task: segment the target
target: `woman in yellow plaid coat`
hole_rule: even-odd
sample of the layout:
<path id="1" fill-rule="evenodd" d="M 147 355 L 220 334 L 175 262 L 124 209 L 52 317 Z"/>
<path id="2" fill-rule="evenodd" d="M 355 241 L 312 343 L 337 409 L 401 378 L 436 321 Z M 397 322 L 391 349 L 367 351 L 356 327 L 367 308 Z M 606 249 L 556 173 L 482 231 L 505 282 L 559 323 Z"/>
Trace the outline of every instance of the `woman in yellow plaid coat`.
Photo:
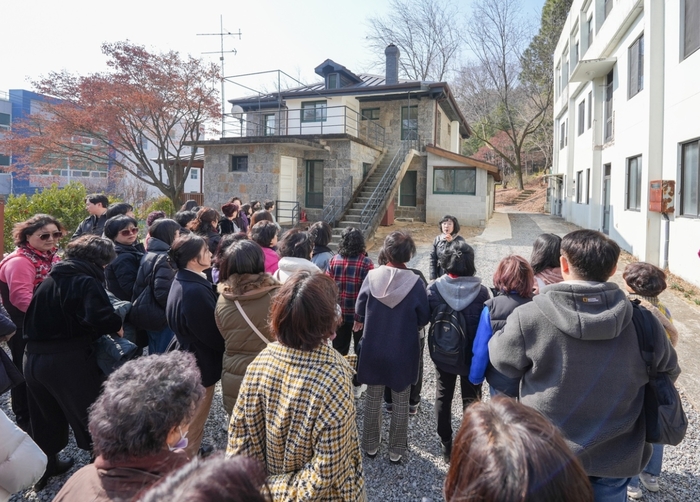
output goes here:
<path id="1" fill-rule="evenodd" d="M 271 329 L 278 341 L 268 345 L 248 367 L 230 422 L 227 456 L 245 455 L 265 462 L 269 476 L 268 482 L 274 501 L 366 501 L 361 457 L 352 391 L 352 370 L 343 357 L 327 343 L 333 337 L 338 321 L 336 310 L 337 289 L 333 280 L 324 275 L 302 271 L 295 274 L 283 285 L 274 299 L 271 310 Z"/>

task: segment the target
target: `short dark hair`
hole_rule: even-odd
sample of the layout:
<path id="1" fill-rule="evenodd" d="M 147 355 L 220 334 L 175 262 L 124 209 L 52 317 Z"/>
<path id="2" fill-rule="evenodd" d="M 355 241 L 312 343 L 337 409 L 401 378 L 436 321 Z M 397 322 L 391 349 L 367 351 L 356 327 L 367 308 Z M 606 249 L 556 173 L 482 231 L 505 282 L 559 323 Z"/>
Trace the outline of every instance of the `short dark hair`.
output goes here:
<path id="1" fill-rule="evenodd" d="M 447 221 L 452 221 L 453 225 L 453 230 L 451 234 L 451 235 L 455 235 L 459 232 L 460 228 L 460 226 L 456 217 L 449 215 L 445 215 L 439 222 L 439 228 L 442 233 L 442 223 L 446 222 Z"/>
<path id="2" fill-rule="evenodd" d="M 635 262 L 627 265 L 623 273 L 623 278 L 628 286 L 638 295 L 649 297 L 656 297 L 666 289 L 667 285 L 665 272 L 658 267 L 646 262 Z"/>
<path id="3" fill-rule="evenodd" d="M 238 206 L 240 207 L 241 200 L 240 197 L 236 196 L 232 196 L 229 200 L 228 202 L 234 203 L 238 202 Z"/>
<path id="4" fill-rule="evenodd" d="M 404 264 L 410 261 L 416 251 L 416 247 L 411 235 L 401 230 L 392 232 L 385 238 L 382 250 L 385 258 L 389 262 L 395 264 Z"/>
<path id="5" fill-rule="evenodd" d="M 447 243 L 443 254 L 439 260 L 440 266 L 446 273 L 462 277 L 465 276 L 474 276 L 476 272 L 474 249 L 465 241 L 461 239 L 457 239 Z"/>
<path id="6" fill-rule="evenodd" d="M 546 269 L 560 267 L 559 259 L 561 254 L 560 248 L 562 239 L 558 235 L 550 233 L 542 233 L 534 240 L 530 261 L 534 274 L 538 274 Z"/>
<path id="7" fill-rule="evenodd" d="M 174 241 L 169 252 L 172 262 L 180 269 L 184 269 L 190 261 L 200 256 L 203 250 L 208 247 L 207 241 L 199 235 L 192 233 L 188 234 L 182 235 Z"/>
<path id="8" fill-rule="evenodd" d="M 172 245 L 175 239 L 175 235 L 181 228 L 180 224 L 174 220 L 165 218 L 161 218 L 154 221 L 149 228 L 149 235 L 153 238 L 158 239 L 168 245 Z"/>
<path id="9" fill-rule="evenodd" d="M 597 231 L 585 229 L 571 232 L 564 236 L 561 243 L 561 252 L 565 257 L 575 273 L 583 280 L 599 282 L 606 282 L 612 274 L 617 264 L 620 252 L 620 248 L 618 244 L 607 236 Z"/>
<path id="10" fill-rule="evenodd" d="M 315 246 L 327 246 L 331 240 L 332 236 L 332 230 L 330 226 L 327 222 L 323 221 L 317 221 L 310 227 L 309 231 L 313 239 Z"/>
<path id="11" fill-rule="evenodd" d="M 196 220 L 193 229 L 193 231 L 201 235 L 207 235 L 208 232 L 216 229 L 216 225 L 219 219 L 219 213 L 215 209 L 207 207 L 201 207 L 197 213 Z"/>
<path id="12" fill-rule="evenodd" d="M 150 228 L 151 225 L 157 220 L 166 218 L 167 216 L 165 212 L 160 210 L 150 212 L 147 216 L 146 221 L 146 226 Z"/>
<path id="13" fill-rule="evenodd" d="M 50 224 L 54 224 L 60 232 L 65 232 L 65 229 L 58 219 L 46 214 L 37 214 L 22 222 L 16 223 L 13 227 L 12 233 L 14 244 L 17 246 L 28 242 L 28 237 L 43 227 Z"/>
<path id="14" fill-rule="evenodd" d="M 204 396 L 205 391 L 194 355 L 184 351 L 174 351 L 166 354 L 150 355 L 127 362 L 109 376 L 100 395 L 89 410 L 89 428 L 93 441 L 94 452 L 109 461 L 115 460 L 147 457 L 161 452 L 166 446 L 166 439 L 171 430 L 191 419 L 197 404 Z"/>
<path id="15" fill-rule="evenodd" d="M 559 430 L 536 410 L 504 396 L 496 396 L 487 402 L 476 401 L 465 410 L 461 426 L 454 440 L 449 470 L 444 485 L 444 495 L 446 502 L 459 502 L 467 500 L 510 502 L 534 501 L 541 502 L 593 502 L 594 496 L 588 477 L 580 462 L 571 452 Z"/>
<path id="16" fill-rule="evenodd" d="M 506 294 L 514 291 L 523 298 L 529 298 L 533 297 L 534 275 L 532 268 L 525 258 L 517 255 L 509 255 L 500 261 L 493 276 L 493 283 L 495 288 L 501 292 Z"/>
<path id="17" fill-rule="evenodd" d="M 103 267 L 109 264 L 116 256 L 114 245 L 111 240 L 95 235 L 90 234 L 83 235 L 73 240 L 66 245 L 65 254 L 65 259 L 76 259 L 89 262 L 99 267 Z"/>
<path id="18" fill-rule="evenodd" d="M 228 218 L 232 217 L 234 213 L 238 211 L 238 207 L 235 203 L 229 202 L 222 205 L 222 212 L 224 216 Z"/>
<path id="19" fill-rule="evenodd" d="M 264 209 L 268 211 L 273 207 L 275 206 L 275 201 L 271 200 L 266 200 L 263 205 Z"/>
<path id="20" fill-rule="evenodd" d="M 193 200 L 194 199 L 189 199 L 181 206 L 180 211 L 194 211 L 194 212 L 198 211 L 199 207 L 197 201 Z"/>
<path id="21" fill-rule="evenodd" d="M 365 251 L 365 243 L 363 235 L 359 229 L 352 227 L 348 227 L 342 231 L 338 250 L 338 254 L 343 257 L 356 257 L 362 255 Z"/>
<path id="22" fill-rule="evenodd" d="M 258 210 L 251 216 L 250 223 L 251 226 L 259 222 L 264 221 L 274 222 L 272 215 L 268 211 L 264 210 Z"/>
<path id="23" fill-rule="evenodd" d="M 220 272 L 219 281 L 224 283 L 231 275 L 238 274 L 260 274 L 265 272 L 265 257 L 260 246 L 253 241 L 245 239 L 235 241 L 228 246 L 223 252 L 221 258 L 218 263 L 218 267 Z"/>
<path id="24" fill-rule="evenodd" d="M 106 218 L 109 219 L 115 216 L 120 215 L 126 215 L 127 212 L 133 211 L 134 207 L 130 204 L 125 202 L 119 202 L 109 205 L 105 214 Z"/>
<path id="25" fill-rule="evenodd" d="M 89 202 L 93 204 L 101 204 L 104 208 L 108 208 L 109 204 L 109 198 L 104 194 L 98 193 L 94 193 L 86 196 L 86 202 Z"/>
<path id="26" fill-rule="evenodd" d="M 191 221 L 195 220 L 197 216 L 196 212 L 189 210 L 182 210 L 175 214 L 174 218 L 182 228 L 186 228 Z"/>
<path id="27" fill-rule="evenodd" d="M 240 207 L 240 211 L 244 213 L 247 217 L 251 209 L 251 205 L 247 203 L 245 204 L 244 204 Z"/>
<path id="28" fill-rule="evenodd" d="M 251 208 L 254 210 L 255 210 L 255 207 L 261 203 L 257 200 L 251 200 L 250 203 Z"/>
<path id="29" fill-rule="evenodd" d="M 103 232 L 106 237 L 113 241 L 115 240 L 121 230 L 127 228 L 130 224 L 138 228 L 138 222 L 136 219 L 124 214 L 119 214 L 108 219 L 105 223 Z"/>
<path id="30" fill-rule="evenodd" d="M 165 500 L 172 502 L 264 502 L 272 499 L 266 481 L 265 469 L 256 459 L 239 455 L 227 458 L 219 453 L 206 458 L 196 457 L 184 466 L 171 474 L 148 490 L 139 500 L 143 502 L 159 502 Z"/>
<path id="31" fill-rule="evenodd" d="M 309 259 L 312 251 L 313 244 L 308 232 L 297 229 L 287 231 L 278 244 L 278 253 L 280 257 L 292 257 Z"/>
<path id="32" fill-rule="evenodd" d="M 280 343 L 289 347 L 305 351 L 311 351 L 319 346 L 334 333 L 338 325 L 338 318 L 337 303 L 338 291 L 335 281 L 325 274 L 317 273 L 303 270 L 295 273 L 283 284 L 278 293 L 273 299 L 270 312 L 270 329 Z"/>
<path id="33" fill-rule="evenodd" d="M 270 247 L 272 241 L 278 232 L 278 228 L 274 222 L 263 220 L 256 223 L 251 227 L 250 234 L 250 239 L 262 247 Z"/>

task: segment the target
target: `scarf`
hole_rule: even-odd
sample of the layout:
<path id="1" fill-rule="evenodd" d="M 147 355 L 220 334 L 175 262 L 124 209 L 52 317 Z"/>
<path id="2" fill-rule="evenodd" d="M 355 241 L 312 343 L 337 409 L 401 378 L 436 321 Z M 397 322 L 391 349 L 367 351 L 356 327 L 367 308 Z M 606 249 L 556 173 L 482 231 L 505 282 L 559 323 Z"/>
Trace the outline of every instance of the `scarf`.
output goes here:
<path id="1" fill-rule="evenodd" d="M 60 260 L 56 253 L 57 247 L 50 251 L 43 252 L 36 249 L 25 243 L 17 247 L 16 252 L 17 255 L 22 256 L 30 260 L 33 264 L 36 271 L 33 283 L 35 288 L 39 284 L 45 280 L 51 270 L 52 266 Z"/>
<path id="2" fill-rule="evenodd" d="M 561 270 L 560 266 L 555 268 L 547 268 L 534 276 L 544 281 L 545 285 L 555 284 L 563 281 L 563 278 L 561 274 Z"/>

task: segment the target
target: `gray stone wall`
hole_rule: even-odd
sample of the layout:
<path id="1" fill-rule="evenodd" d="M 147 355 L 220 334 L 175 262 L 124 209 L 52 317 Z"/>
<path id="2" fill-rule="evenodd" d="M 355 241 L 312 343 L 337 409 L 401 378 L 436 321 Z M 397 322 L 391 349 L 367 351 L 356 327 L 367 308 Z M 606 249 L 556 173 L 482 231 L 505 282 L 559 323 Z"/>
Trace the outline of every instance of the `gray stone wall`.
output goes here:
<path id="1" fill-rule="evenodd" d="M 409 106 L 409 99 L 404 100 L 388 101 L 377 101 L 361 102 L 360 105 L 361 110 L 369 108 L 380 108 L 380 113 L 379 124 L 385 128 L 386 142 L 388 147 L 397 145 L 401 140 L 401 108 L 404 106 Z M 418 133 L 423 144 L 434 143 L 435 100 L 426 98 L 418 99 L 410 99 L 410 106 L 418 106 Z"/>

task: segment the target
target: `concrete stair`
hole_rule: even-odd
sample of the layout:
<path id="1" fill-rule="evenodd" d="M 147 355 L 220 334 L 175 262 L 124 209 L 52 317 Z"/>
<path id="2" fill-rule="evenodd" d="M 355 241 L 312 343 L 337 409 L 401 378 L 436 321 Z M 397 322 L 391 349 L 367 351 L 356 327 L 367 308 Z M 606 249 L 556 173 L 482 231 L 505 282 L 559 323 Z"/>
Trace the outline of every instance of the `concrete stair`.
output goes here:
<path id="1" fill-rule="evenodd" d="M 522 191 L 521 191 L 519 195 L 509 203 L 506 205 L 516 205 L 529 199 L 535 192 L 535 190 L 526 189 Z"/>

